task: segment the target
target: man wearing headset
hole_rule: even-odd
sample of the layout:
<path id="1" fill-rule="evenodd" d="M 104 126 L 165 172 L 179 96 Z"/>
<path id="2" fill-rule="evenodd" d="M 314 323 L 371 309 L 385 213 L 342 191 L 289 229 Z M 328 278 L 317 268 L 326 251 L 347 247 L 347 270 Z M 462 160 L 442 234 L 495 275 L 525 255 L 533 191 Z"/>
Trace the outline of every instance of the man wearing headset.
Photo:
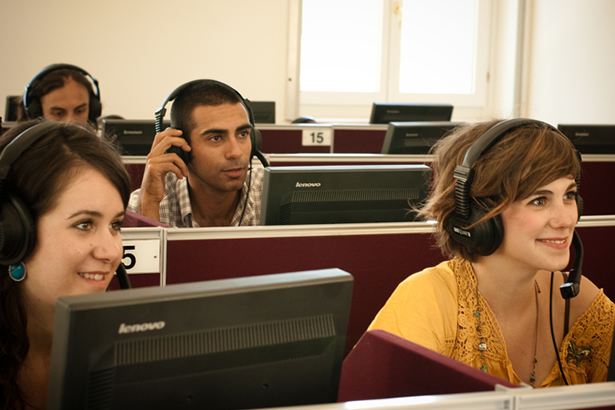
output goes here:
<path id="1" fill-rule="evenodd" d="M 79 67 L 68 64 L 53 64 L 40 71 L 28 84 L 24 93 L 23 102 L 18 109 L 18 122 L 41 117 L 61 122 L 84 122 L 89 121 L 93 126 L 97 126 L 97 120 L 101 113 L 100 97 L 97 80 L 92 77 L 84 70 Z"/>
<path id="2" fill-rule="evenodd" d="M 141 187 L 132 194 L 128 209 L 167 225 L 177 227 L 193 227 L 257 225 L 260 219 L 262 189 L 263 185 L 263 168 L 251 168 L 251 160 L 256 148 L 253 144 L 254 123 L 249 106 L 239 93 L 226 84 L 211 80 L 196 80 L 182 86 L 169 95 L 158 114 L 161 128 L 166 102 L 174 100 L 171 111 L 171 128 L 158 132 L 148 155 Z"/>

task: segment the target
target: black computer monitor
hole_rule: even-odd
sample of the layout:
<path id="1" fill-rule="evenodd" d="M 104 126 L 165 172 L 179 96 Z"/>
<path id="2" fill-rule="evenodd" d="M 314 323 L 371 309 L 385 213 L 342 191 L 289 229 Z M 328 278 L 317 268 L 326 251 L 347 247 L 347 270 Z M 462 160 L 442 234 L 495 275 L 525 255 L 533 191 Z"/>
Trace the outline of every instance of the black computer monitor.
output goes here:
<path id="1" fill-rule="evenodd" d="M 12 95 L 6 95 L 5 112 L 3 120 L 7 122 L 12 122 L 17 121 L 18 113 L 18 108 L 22 101 L 22 96 Z"/>
<path id="2" fill-rule="evenodd" d="M 271 124 L 275 124 L 276 120 L 276 112 L 275 101 L 249 101 L 255 119 L 255 123 Z"/>
<path id="3" fill-rule="evenodd" d="M 370 119 L 370 123 L 375 124 L 386 124 L 394 121 L 398 122 L 407 121 L 450 121 L 452 116 L 453 106 L 450 104 L 429 104 L 407 103 L 393 103 L 373 102 Z"/>
<path id="4" fill-rule="evenodd" d="M 343 223 L 394 222 L 414 221 L 416 216 L 413 208 L 425 199 L 428 193 L 431 170 L 427 165 L 353 165 L 349 166 L 294 166 L 265 168 L 264 184 L 260 225 L 322 224 Z"/>
<path id="5" fill-rule="evenodd" d="M 338 269 L 327 269 L 133 289 L 59 298 L 56 305 L 48 402 L 48 409 L 231 409 L 274 407 L 334 402 L 337 396 L 353 282 L 352 275 Z"/>
<path id="6" fill-rule="evenodd" d="M 462 124 L 461 122 L 438 121 L 432 122 L 393 122 L 389 123 L 382 148 L 382 154 L 412 154 L 419 155 L 428 154 L 434 143 L 449 133 L 454 128 Z"/>
<path id="7" fill-rule="evenodd" d="M 571 140 L 575 147 L 583 154 L 615 154 L 615 125 L 583 124 L 559 124 L 558 129 Z"/>
<path id="8" fill-rule="evenodd" d="M 155 120 L 102 119 L 101 131 L 103 136 L 115 142 L 119 149 L 122 155 L 133 156 L 144 156 L 149 154 L 156 133 Z M 163 121 L 163 128 L 170 127 L 170 121 Z"/>

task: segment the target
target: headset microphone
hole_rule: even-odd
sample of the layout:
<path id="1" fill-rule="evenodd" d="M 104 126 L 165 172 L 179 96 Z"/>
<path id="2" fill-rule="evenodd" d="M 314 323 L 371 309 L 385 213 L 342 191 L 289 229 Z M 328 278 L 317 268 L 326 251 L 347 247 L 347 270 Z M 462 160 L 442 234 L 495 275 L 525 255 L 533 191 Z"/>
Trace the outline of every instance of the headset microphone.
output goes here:
<path id="1" fill-rule="evenodd" d="M 123 263 L 120 263 L 116 271 L 116 275 L 118 279 L 119 283 L 121 289 L 130 289 L 131 287 L 130 281 L 127 272 Z"/>
<path id="2" fill-rule="evenodd" d="M 569 299 L 577 296 L 580 290 L 580 283 L 582 275 L 583 247 L 582 242 L 576 230 L 575 229 L 573 236 L 572 243 L 575 250 L 575 260 L 573 266 L 570 271 L 567 282 L 560 286 L 560 289 L 563 299 Z"/>

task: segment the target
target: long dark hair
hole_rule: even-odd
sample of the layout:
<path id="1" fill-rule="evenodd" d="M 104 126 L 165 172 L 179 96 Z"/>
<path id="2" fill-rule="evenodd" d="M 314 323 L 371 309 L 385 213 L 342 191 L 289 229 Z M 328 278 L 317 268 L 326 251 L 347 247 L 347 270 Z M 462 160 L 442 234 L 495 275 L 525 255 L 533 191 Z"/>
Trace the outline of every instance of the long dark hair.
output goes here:
<path id="1" fill-rule="evenodd" d="M 57 89 L 63 88 L 70 79 L 81 85 L 88 91 L 90 105 L 93 104 L 93 100 L 98 98 L 92 84 L 82 72 L 72 68 L 66 67 L 53 70 L 38 78 L 30 83 L 28 95 L 28 109 L 30 110 L 32 101 L 36 102 L 37 109 L 29 115 L 25 108 L 24 96 L 22 96 L 17 107 L 17 121 L 21 122 L 36 118 L 36 117 L 43 116 L 42 109 L 41 99 L 48 94 Z M 90 125 L 96 126 L 95 122 Z M 89 118 L 91 122 L 94 119 Z"/>
<path id="2" fill-rule="evenodd" d="M 68 185 L 72 177 L 80 168 L 91 167 L 102 173 L 118 190 L 126 208 L 130 194 L 130 179 L 115 148 L 106 140 L 98 137 L 93 129 L 68 123 L 58 123 L 50 131 L 25 150 L 13 164 L 7 178 L 7 188 L 21 198 L 30 211 L 35 225 L 42 215 L 54 208 L 59 196 Z M 9 278 L 7 266 L 0 265 L 0 409 L 24 408 L 27 400 L 23 395 L 17 381 L 19 371 L 26 358 L 29 348 L 29 342 L 26 329 L 27 319 L 20 283 Z M 19 124 L 0 137 L 0 151 L 25 130 L 45 120 L 35 120 Z"/>

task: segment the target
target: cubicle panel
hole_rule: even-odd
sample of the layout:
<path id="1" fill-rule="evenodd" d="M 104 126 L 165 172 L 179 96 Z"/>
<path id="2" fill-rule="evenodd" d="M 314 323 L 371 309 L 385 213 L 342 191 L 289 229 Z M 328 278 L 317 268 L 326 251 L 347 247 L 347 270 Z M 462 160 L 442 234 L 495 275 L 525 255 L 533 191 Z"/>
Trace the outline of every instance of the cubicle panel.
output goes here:
<path id="1" fill-rule="evenodd" d="M 615 301 L 615 275 L 611 267 L 611 257 L 613 253 L 613 249 L 615 232 L 615 226 L 588 226 L 584 221 L 577 229 L 583 244 L 584 252 L 582 271 L 583 275 L 593 281 L 599 288 L 603 288 L 605 293 L 611 300 Z"/>
<path id="2" fill-rule="evenodd" d="M 587 155 L 583 157 L 581 177 L 581 181 L 579 191 L 583 199 L 583 215 L 615 215 L 615 189 L 613 189 L 613 179 L 615 176 L 615 155 L 599 157 L 594 157 Z"/>
<path id="3" fill-rule="evenodd" d="M 125 225 L 122 227 L 121 234 L 123 249 L 122 263 L 126 270 L 132 287 L 135 288 L 155 286 L 160 286 L 164 284 L 164 273 L 166 270 L 166 231 L 164 227 L 142 227 L 135 225 L 140 221 L 132 221 L 136 224 L 130 227 Z M 115 277 L 111 280 L 110 289 L 120 289 L 118 278 Z M 126 219 L 134 219 L 129 214 Z"/>
<path id="4" fill-rule="evenodd" d="M 140 188 L 147 158 L 146 156 L 122 156 L 122 162 L 130 177 L 131 183 L 131 189 L 134 190 Z"/>
<path id="5" fill-rule="evenodd" d="M 352 348 L 397 285 L 410 274 L 428 266 L 432 266 L 443 259 L 439 250 L 434 249 L 429 233 L 416 234 L 412 233 L 345 235 L 336 235 L 331 233 L 323 236 L 299 236 L 287 237 L 207 239 L 206 233 L 188 240 L 172 240 L 171 234 L 167 243 L 167 284 L 317 269 L 328 268 L 339 268 L 352 274 L 355 279 L 346 348 Z"/>
<path id="6" fill-rule="evenodd" d="M 142 180 L 145 167 L 145 163 L 141 164 L 125 164 L 125 167 L 130 177 L 131 185 L 131 190 L 133 191 L 140 188 Z"/>
<path id="7" fill-rule="evenodd" d="M 263 127 L 259 126 L 258 128 L 261 134 L 262 143 L 261 152 L 266 153 L 331 153 L 331 145 L 303 145 L 303 133 L 304 127 Z"/>
<path id="8" fill-rule="evenodd" d="M 382 152 L 382 148 L 387 129 L 387 125 L 373 125 L 361 127 L 357 126 L 352 127 L 334 126 L 334 136 L 333 153 L 368 153 L 379 154 Z"/>
<path id="9" fill-rule="evenodd" d="M 435 246 L 430 227 L 423 223 L 384 224 L 348 224 L 352 227 L 363 226 L 358 232 L 344 226 L 328 225 L 321 230 L 312 226 L 224 228 L 209 230 L 213 228 L 167 230 L 167 258 L 166 283 L 168 284 L 326 268 L 339 268 L 353 274 L 355 281 L 348 332 L 347 349 L 353 346 L 399 283 L 409 275 L 435 265 L 445 259 Z M 598 217 L 597 222 L 590 217 L 580 223 L 579 232 L 585 246 L 583 273 L 588 277 L 610 297 L 615 298 L 615 282 L 609 269 L 612 242 L 611 238 L 615 235 L 615 217 Z"/>
<path id="10" fill-rule="evenodd" d="M 150 287 L 155 286 L 160 286 L 160 274 L 155 274 L 129 274 L 129 278 L 132 288 Z M 109 290 L 116 290 L 120 289 L 119 281 L 115 275 L 109 286 Z"/>

